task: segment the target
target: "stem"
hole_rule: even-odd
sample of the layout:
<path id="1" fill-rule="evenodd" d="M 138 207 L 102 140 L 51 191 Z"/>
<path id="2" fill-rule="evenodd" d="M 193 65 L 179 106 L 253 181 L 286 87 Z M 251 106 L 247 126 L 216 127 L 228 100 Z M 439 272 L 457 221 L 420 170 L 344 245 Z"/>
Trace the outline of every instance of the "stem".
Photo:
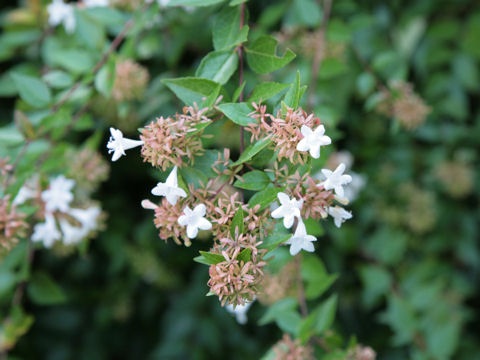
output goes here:
<path id="1" fill-rule="evenodd" d="M 92 70 L 91 75 L 94 76 L 107 61 L 112 52 L 116 50 L 126 36 L 128 31 L 134 24 L 135 20 L 134 14 L 125 24 L 121 31 L 115 38 L 107 50 L 96 64 Z M 68 92 L 64 95 L 62 99 L 53 106 L 51 110 L 51 114 L 55 114 L 63 104 L 65 104 L 75 92 L 82 83 L 81 79 L 73 85 Z M 145 12 L 152 3 L 145 3 L 140 10 L 140 12 Z M 94 80 L 90 80 L 89 84 L 90 82 Z"/>
<path id="2" fill-rule="evenodd" d="M 308 309 L 306 301 L 305 291 L 304 290 L 303 281 L 301 275 L 301 256 L 300 254 L 295 256 L 295 262 L 297 269 L 297 278 L 298 296 L 299 304 L 301 312 L 302 317 L 304 318 L 308 316 Z"/>
<path id="3" fill-rule="evenodd" d="M 241 43 L 238 48 L 239 66 L 239 86 L 241 86 L 243 82 L 243 46 Z M 242 3 L 240 9 L 240 30 L 242 29 L 244 25 L 245 13 L 245 3 Z M 241 126 L 240 135 L 240 153 L 243 153 L 244 149 L 244 130 L 243 126 Z M 239 96 L 239 102 L 243 102 L 244 99 L 243 94 L 243 88 Z"/>
<path id="4" fill-rule="evenodd" d="M 319 43 L 319 47 L 315 53 L 312 66 L 311 75 L 311 79 L 309 88 L 308 107 L 312 112 L 315 100 L 315 94 L 318 77 L 319 70 L 321 66 L 325 53 L 325 46 L 326 32 L 329 19 L 331 11 L 332 0 L 324 0 L 323 7 L 323 19 L 321 27 L 319 31 L 320 38 Z"/>

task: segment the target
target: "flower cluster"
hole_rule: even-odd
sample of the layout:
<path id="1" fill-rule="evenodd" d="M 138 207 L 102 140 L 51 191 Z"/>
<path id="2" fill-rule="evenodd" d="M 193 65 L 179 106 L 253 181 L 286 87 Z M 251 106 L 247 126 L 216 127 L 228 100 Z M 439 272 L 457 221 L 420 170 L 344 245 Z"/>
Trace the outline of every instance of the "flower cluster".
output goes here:
<path id="1" fill-rule="evenodd" d="M 298 294 L 297 290 L 298 268 L 293 261 L 282 267 L 278 274 L 273 274 L 265 273 L 261 285 L 261 290 L 257 296 L 260 303 L 268 305 L 271 305 L 289 296 L 294 297 Z"/>
<path id="2" fill-rule="evenodd" d="M 307 345 L 303 346 L 297 338 L 294 342 L 288 334 L 284 334 L 283 338 L 273 347 L 273 351 L 275 355 L 274 359 L 279 360 L 309 360 L 313 359 L 313 351 L 311 347 Z"/>
<path id="3" fill-rule="evenodd" d="M 115 72 L 115 79 L 112 91 L 112 97 L 119 102 L 130 100 L 139 99 L 141 98 L 148 83 L 149 79 L 149 74 L 147 69 L 139 64 L 129 59 L 123 61 L 119 61 L 116 65 Z"/>
<path id="4" fill-rule="evenodd" d="M 320 147 L 331 144 L 331 139 L 325 133 L 325 128 L 313 114 L 309 115 L 300 108 L 296 110 L 287 108 L 283 114 L 280 110 L 276 116 L 267 113 L 265 106 L 253 104 L 255 111 L 249 115 L 255 121 L 245 128 L 252 134 L 252 140 L 271 139 L 276 155 L 271 180 L 274 185 L 286 184 L 285 190 L 277 193 L 279 204 L 271 208 L 257 204 L 245 204 L 240 193 L 233 188 L 235 179 L 242 181 L 240 174 L 243 166 L 231 166 L 228 148 L 211 163 L 211 169 L 217 176 L 204 183 L 184 185 L 179 179 L 179 172 L 183 166 L 193 163 L 194 157 L 203 154 L 201 139 L 203 126 L 212 121 L 207 115 L 208 108 L 200 110 L 196 107 L 185 107 L 182 114 L 176 114 L 175 118 L 161 117 L 141 130 L 140 140 L 125 139 L 120 130 L 111 129 L 112 136 L 107 147 L 113 154 L 113 161 L 117 160 L 127 149 L 142 145 L 142 159 L 163 170 L 172 168 L 165 181 L 157 184 L 151 191 L 152 195 L 163 197 L 157 204 L 149 200 L 142 200 L 142 207 L 155 211 L 154 224 L 159 230 L 159 238 L 166 240 L 172 238 L 178 244 L 191 245 L 191 240 L 201 236 L 201 231 L 209 231 L 213 236 L 213 243 L 208 256 L 202 261 L 210 264 L 208 285 L 212 294 L 216 294 L 223 305 L 244 306 L 256 297 L 263 283 L 265 262 L 263 258 L 267 251 L 259 245 L 280 219 L 286 229 L 293 228 L 293 235 L 284 243 L 290 246 L 291 256 L 296 255 L 302 250 L 313 252 L 316 237 L 308 233 L 303 219 L 312 218 L 318 220 L 331 214 L 337 227 L 352 216 L 350 212 L 334 204 L 335 200 L 342 204 L 347 204 L 344 187 L 352 181 L 352 176 L 344 174 L 346 167 L 342 162 L 334 170 L 322 169 L 323 179 L 319 181 L 306 174 L 300 175 L 298 171 L 291 176 L 288 165 L 279 166 L 283 158 L 303 165 L 309 156 L 316 159 L 320 157 Z M 239 218 L 243 223 L 237 227 L 233 225 Z"/>
<path id="5" fill-rule="evenodd" d="M 468 195 L 473 191 L 474 185 L 474 175 L 473 170 L 467 163 L 460 161 L 444 161 L 435 168 L 435 174 L 437 178 L 441 183 L 449 195 L 455 198 L 462 198 Z"/>
<path id="6" fill-rule="evenodd" d="M 42 191 L 38 188 L 39 182 L 35 179 L 33 179 L 23 186 L 14 200 L 14 204 L 21 204 L 32 201 L 36 203 L 40 203 L 40 209 L 37 216 L 44 220 L 34 226 L 31 239 L 35 242 L 40 242 L 46 247 L 50 247 L 55 243 L 60 241 L 65 245 L 71 245 L 76 244 L 85 239 L 95 230 L 98 228 L 98 222 L 101 211 L 99 207 L 95 205 L 87 207 L 70 207 L 74 199 L 73 188 L 76 182 L 61 175 L 51 179 L 49 186 L 46 190 Z M 40 194 L 39 198 L 36 194 Z"/>
<path id="7" fill-rule="evenodd" d="M 0 258 L 7 252 L 11 250 L 18 242 L 20 237 L 25 236 L 27 228 L 26 222 L 24 221 L 26 216 L 22 213 L 17 211 L 15 204 L 10 204 L 10 196 L 6 196 L 0 199 Z"/>
<path id="8" fill-rule="evenodd" d="M 207 108 L 199 110 L 195 107 L 184 107 L 182 114 L 176 114 L 175 118 L 167 117 L 168 118 L 161 117 L 153 121 L 142 130 L 140 138 L 143 142 L 143 146 L 141 151 L 144 161 L 151 163 L 154 167 L 159 167 L 164 170 L 171 166 L 182 166 L 186 158 L 189 163 L 193 163 L 194 157 L 200 155 L 203 151 L 200 135 L 201 131 L 198 126 L 211 121 L 205 114 Z M 192 136 L 195 131 L 197 136 Z"/>
<path id="9" fill-rule="evenodd" d="M 349 351 L 347 355 L 347 360 L 375 360 L 376 358 L 376 353 L 371 347 L 367 346 L 357 345 L 357 346 Z"/>
<path id="10" fill-rule="evenodd" d="M 215 246 L 213 253 L 222 256 L 223 260 L 210 266 L 209 273 L 210 277 L 208 284 L 210 291 L 218 296 L 222 304 L 244 305 L 248 302 L 253 301 L 259 289 L 263 276 L 263 267 L 267 264 L 262 258 L 267 250 L 258 248 L 261 242 L 257 240 L 257 236 L 248 234 L 237 234 L 234 239 L 228 238 L 221 239 Z"/>
<path id="11" fill-rule="evenodd" d="M 88 195 L 98 187 L 100 183 L 108 179 L 110 168 L 109 163 L 105 161 L 103 157 L 97 152 L 87 147 L 85 147 L 79 151 L 70 153 L 70 159 L 68 173 L 67 172 L 68 177 L 74 180 L 80 189 Z"/>
<path id="12" fill-rule="evenodd" d="M 381 101 L 377 104 L 376 109 L 377 112 L 393 118 L 397 119 L 402 126 L 408 130 L 412 130 L 423 124 L 431 111 L 431 107 L 427 106 L 421 97 L 414 93 L 412 84 L 399 81 L 395 81 L 389 84 L 389 88 L 381 91 Z"/>
<path id="13" fill-rule="evenodd" d="M 319 158 L 321 146 L 330 145 L 331 139 L 325 135 L 325 128 L 321 123 L 320 119 L 312 114 L 308 115 L 305 111 L 300 108 L 296 110 L 289 107 L 284 115 L 279 110 L 275 116 L 266 112 L 266 106 L 259 105 L 253 104 L 255 111 L 249 115 L 257 121 L 250 124 L 244 128 L 252 134 L 252 138 L 257 140 L 266 138 L 270 138 L 274 144 L 274 148 L 277 153 L 278 159 L 286 158 L 295 164 L 297 163 L 304 164 L 306 159 L 307 150 L 313 158 Z"/>

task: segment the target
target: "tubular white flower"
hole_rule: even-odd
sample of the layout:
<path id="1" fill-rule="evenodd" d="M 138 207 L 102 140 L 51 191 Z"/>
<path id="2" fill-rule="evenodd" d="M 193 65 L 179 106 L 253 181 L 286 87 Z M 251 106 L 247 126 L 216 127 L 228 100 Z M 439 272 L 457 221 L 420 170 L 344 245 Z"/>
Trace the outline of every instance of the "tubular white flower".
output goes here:
<path id="1" fill-rule="evenodd" d="M 187 226 L 187 234 L 188 238 L 192 239 L 196 237 L 198 233 L 198 229 L 205 230 L 210 230 L 212 226 L 211 222 L 204 218 L 206 212 L 206 208 L 204 204 L 198 204 L 192 211 L 187 205 L 184 209 L 184 215 L 181 215 L 178 219 L 178 223 L 183 226 Z"/>
<path id="2" fill-rule="evenodd" d="M 290 244 L 290 255 L 294 256 L 299 253 L 302 249 L 308 252 L 314 252 L 314 246 L 312 242 L 317 241 L 316 237 L 307 234 L 305 225 L 300 218 L 295 232 L 290 239 L 285 242 L 285 244 Z"/>
<path id="3" fill-rule="evenodd" d="M 301 132 L 304 137 L 297 145 L 297 150 L 302 152 L 309 151 L 311 156 L 316 159 L 320 157 L 320 147 L 331 144 L 331 138 L 325 135 L 325 129 L 323 125 L 319 125 L 314 131 L 309 127 L 305 125 L 302 125 Z"/>
<path id="4" fill-rule="evenodd" d="M 110 129 L 111 136 L 109 139 L 107 146 L 109 154 L 113 152 L 112 161 L 117 161 L 122 155 L 126 155 L 125 151 L 135 147 L 143 145 L 143 141 L 139 140 L 134 140 L 123 137 L 123 133 L 119 130 L 112 127 Z"/>
<path id="5" fill-rule="evenodd" d="M 243 325 L 247 323 L 247 313 L 253 302 L 254 301 L 250 302 L 247 302 L 243 305 L 238 305 L 234 308 L 235 307 L 231 304 L 226 305 L 225 307 L 228 312 L 234 315 L 238 323 Z"/>
<path id="6" fill-rule="evenodd" d="M 76 22 L 75 20 L 74 9 L 72 5 L 66 3 L 62 0 L 53 0 L 47 7 L 47 11 L 49 15 L 49 24 L 54 27 L 62 23 L 64 26 L 67 33 L 73 33 L 75 29 Z"/>
<path id="7" fill-rule="evenodd" d="M 335 206 L 333 207 L 329 207 L 327 211 L 329 215 L 330 215 L 334 218 L 334 222 L 336 226 L 336 227 L 340 228 L 343 222 L 353 217 L 351 212 L 346 211 L 345 209 L 339 206 Z"/>
<path id="8" fill-rule="evenodd" d="M 167 200 L 171 205 L 175 205 L 179 197 L 187 197 L 186 192 L 182 188 L 178 187 L 177 166 L 175 166 L 167 178 L 165 183 L 159 182 L 151 191 L 152 194 L 158 196 L 165 196 Z"/>
<path id="9" fill-rule="evenodd" d="M 283 218 L 284 225 L 287 229 L 291 227 L 294 222 L 294 218 L 297 217 L 300 219 L 300 210 L 303 204 L 303 199 L 297 200 L 294 198 L 290 199 L 286 193 L 281 192 L 276 195 L 280 202 L 280 206 L 273 211 L 272 210 L 271 216 L 274 218 Z"/>
<path id="10" fill-rule="evenodd" d="M 75 180 L 67 179 L 64 175 L 60 175 L 55 178 L 51 180 L 50 185 L 48 189 L 42 192 L 41 197 L 45 204 L 46 209 L 49 213 L 57 210 L 63 212 L 68 212 L 70 203 L 73 199 L 73 194 L 71 191 L 75 184 Z"/>
<path id="11" fill-rule="evenodd" d="M 61 238 L 61 234 L 57 228 L 53 215 L 48 212 L 45 216 L 45 222 L 36 224 L 31 238 L 32 242 L 42 242 L 44 246 L 48 248 L 52 246 L 54 242 Z"/>
<path id="12" fill-rule="evenodd" d="M 344 191 L 343 186 L 351 182 L 353 178 L 349 175 L 342 175 L 345 170 L 345 164 L 341 163 L 333 172 L 328 169 L 323 169 L 321 170 L 326 178 L 326 180 L 318 185 L 324 185 L 325 190 L 329 190 L 334 189 L 336 195 L 341 196 L 339 197 L 344 197 Z"/>
<path id="13" fill-rule="evenodd" d="M 81 223 L 82 228 L 87 234 L 92 231 L 96 229 L 98 225 L 98 217 L 101 213 L 101 209 L 97 206 L 92 206 L 86 209 L 71 209 L 69 214 Z"/>
<path id="14" fill-rule="evenodd" d="M 12 203 L 14 205 L 19 205 L 24 203 L 35 196 L 35 191 L 32 189 L 24 185 L 25 186 L 22 186 L 14 199 Z"/>
<path id="15" fill-rule="evenodd" d="M 63 234 L 63 243 L 67 245 L 77 244 L 78 243 L 88 235 L 88 233 L 84 227 L 80 227 L 74 226 L 64 219 L 60 220 L 60 227 Z"/>

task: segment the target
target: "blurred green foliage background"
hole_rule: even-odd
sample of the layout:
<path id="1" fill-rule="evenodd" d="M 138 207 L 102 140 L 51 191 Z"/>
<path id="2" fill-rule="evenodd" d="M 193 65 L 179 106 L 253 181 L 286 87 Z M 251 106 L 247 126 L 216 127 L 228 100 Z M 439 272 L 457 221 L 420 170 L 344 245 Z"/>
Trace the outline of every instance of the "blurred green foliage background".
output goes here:
<path id="1" fill-rule="evenodd" d="M 379 359 L 480 359 L 480 340 L 478 329 L 480 251 L 479 236 L 480 58 L 480 3 L 474 0 L 446 1 L 332 1 L 324 38 L 318 35 L 324 23 L 325 7 L 313 0 L 247 1 L 251 39 L 263 33 L 274 33 L 282 50 L 290 48 L 298 55 L 286 68 L 265 76 L 265 80 L 292 83 L 298 68 L 302 84 L 310 85 L 300 105 L 314 111 L 323 121 L 337 149 L 350 152 L 353 157 L 352 171 L 365 177 L 367 182 L 352 205 L 354 217 L 339 230 L 327 223 L 315 249 L 330 271 L 340 275 L 332 290 L 338 294 L 338 309 L 334 329 L 347 337 L 356 333 L 359 342 L 374 347 Z M 26 297 L 24 311 L 34 317 L 34 323 L 8 356 L 24 359 L 259 359 L 282 335 L 274 325 L 256 326 L 265 309 L 257 303 L 251 307 L 247 326 L 238 325 L 214 297 L 206 297 L 208 268 L 191 260 L 209 244 L 196 241 L 190 249 L 159 240 L 150 213 L 139 205 L 159 179 L 159 173 L 141 162 L 140 157 L 131 154 L 111 167 L 110 177 L 95 194 L 108 216 L 105 228 L 89 245 L 85 253 L 60 254 L 47 250 L 36 251 L 33 266 L 49 274 L 61 286 L 67 297 L 64 303 L 45 307 Z M 191 10 L 173 7 L 163 11 L 156 7 L 138 15 L 139 19 L 114 60 L 133 59 L 148 70 L 150 81 L 141 99 L 115 102 L 104 98 L 99 89 L 68 143 L 81 143 L 95 130 L 101 151 L 106 155 L 107 126 L 120 127 L 127 136 L 135 136 L 136 129 L 158 115 L 172 115 L 183 106 L 160 79 L 193 75 L 202 58 L 212 50 L 211 28 L 221 5 Z M 66 37 L 44 37 L 46 17 L 31 16 L 47 2 L 29 1 L 1 3 L 0 68 L 0 125 L 6 125 L 12 120 L 16 93 L 8 73 L 13 70 L 39 75 L 46 63 L 60 64 L 74 78 L 88 72 L 85 62 L 93 63 L 109 37 L 117 33 L 141 1 L 118 1 L 115 12 L 78 25 L 68 53 Z M 211 147 L 237 147 L 238 137 L 227 122 L 219 122 L 209 128 Z M 415 93 L 428 107 L 427 115 L 412 126 L 409 120 L 419 114 L 414 102 L 401 107 L 398 100 Z M 246 72 L 247 93 L 258 74 Z M 317 71 L 314 66 L 320 47 L 324 50 Z M 79 101 L 93 95 L 86 89 L 78 94 Z M 0 283 L 1 304 L 8 303 Z"/>

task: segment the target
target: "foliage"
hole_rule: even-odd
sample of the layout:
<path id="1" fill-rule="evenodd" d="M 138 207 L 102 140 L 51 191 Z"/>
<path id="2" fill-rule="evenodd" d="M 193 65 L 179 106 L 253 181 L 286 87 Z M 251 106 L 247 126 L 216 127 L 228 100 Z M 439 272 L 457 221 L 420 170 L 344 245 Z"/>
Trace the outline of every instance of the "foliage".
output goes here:
<path id="1" fill-rule="evenodd" d="M 416 3 L 294 0 L 285 1 L 191 0 L 156 1 L 110 0 L 109 6 L 90 6 L 88 1 L 74 2 L 64 20 L 53 24 L 48 1 L 31 1 L 1 5 L 0 74 L 0 275 L 0 358 L 178 358 L 281 359 L 290 351 L 299 358 L 342 359 L 392 359 L 473 359 L 480 351 L 476 324 L 480 254 L 478 246 L 479 194 L 478 140 L 480 136 L 479 90 L 480 5 L 468 0 L 439 6 L 434 0 L 423 0 Z M 294 232 L 270 216 L 283 191 L 293 198 L 306 198 L 296 225 L 303 220 L 308 234 L 316 237 L 315 252 L 291 256 L 286 245 Z M 65 187 L 72 180 L 70 209 L 94 211 L 96 224 L 92 227 L 58 207 L 52 225 L 62 233 L 50 243 L 35 240 L 36 225 L 48 224 L 45 200 L 55 181 Z M 320 169 L 334 169 L 343 162 L 354 181 L 345 190 L 354 214 L 339 230 L 331 218 L 333 201 L 345 202 L 330 189 L 318 206 Z M 265 274 L 240 297 L 224 296 L 215 290 L 216 272 L 233 257 L 239 264 L 252 263 Z M 193 241 L 177 222 L 169 228 L 169 215 L 179 219 L 186 205 L 193 209 L 201 201 L 206 202 L 215 238 L 201 230 Z M 319 159 L 294 149 L 305 135 L 297 125 L 291 133 L 284 119 L 324 127 L 333 144 L 322 147 Z M 134 148 L 109 166 L 106 146 L 111 128 L 122 130 L 122 138 L 142 139 L 143 164 Z M 156 182 L 166 183 L 173 166 L 178 166 L 178 188 L 189 195 L 172 205 L 165 197 L 157 203 L 145 202 Z M 217 299 L 235 305 L 252 300 L 251 291 L 256 295 L 245 326 L 236 323 Z M 26 201 L 15 203 L 25 187 L 33 194 Z M 88 228 L 77 238 L 72 228 Z M 230 253 L 226 239 L 239 247 Z M 223 215 L 212 220 L 217 207 Z M 165 142 L 154 142 L 161 132 Z M 211 209 L 206 201 L 213 194 Z"/>

